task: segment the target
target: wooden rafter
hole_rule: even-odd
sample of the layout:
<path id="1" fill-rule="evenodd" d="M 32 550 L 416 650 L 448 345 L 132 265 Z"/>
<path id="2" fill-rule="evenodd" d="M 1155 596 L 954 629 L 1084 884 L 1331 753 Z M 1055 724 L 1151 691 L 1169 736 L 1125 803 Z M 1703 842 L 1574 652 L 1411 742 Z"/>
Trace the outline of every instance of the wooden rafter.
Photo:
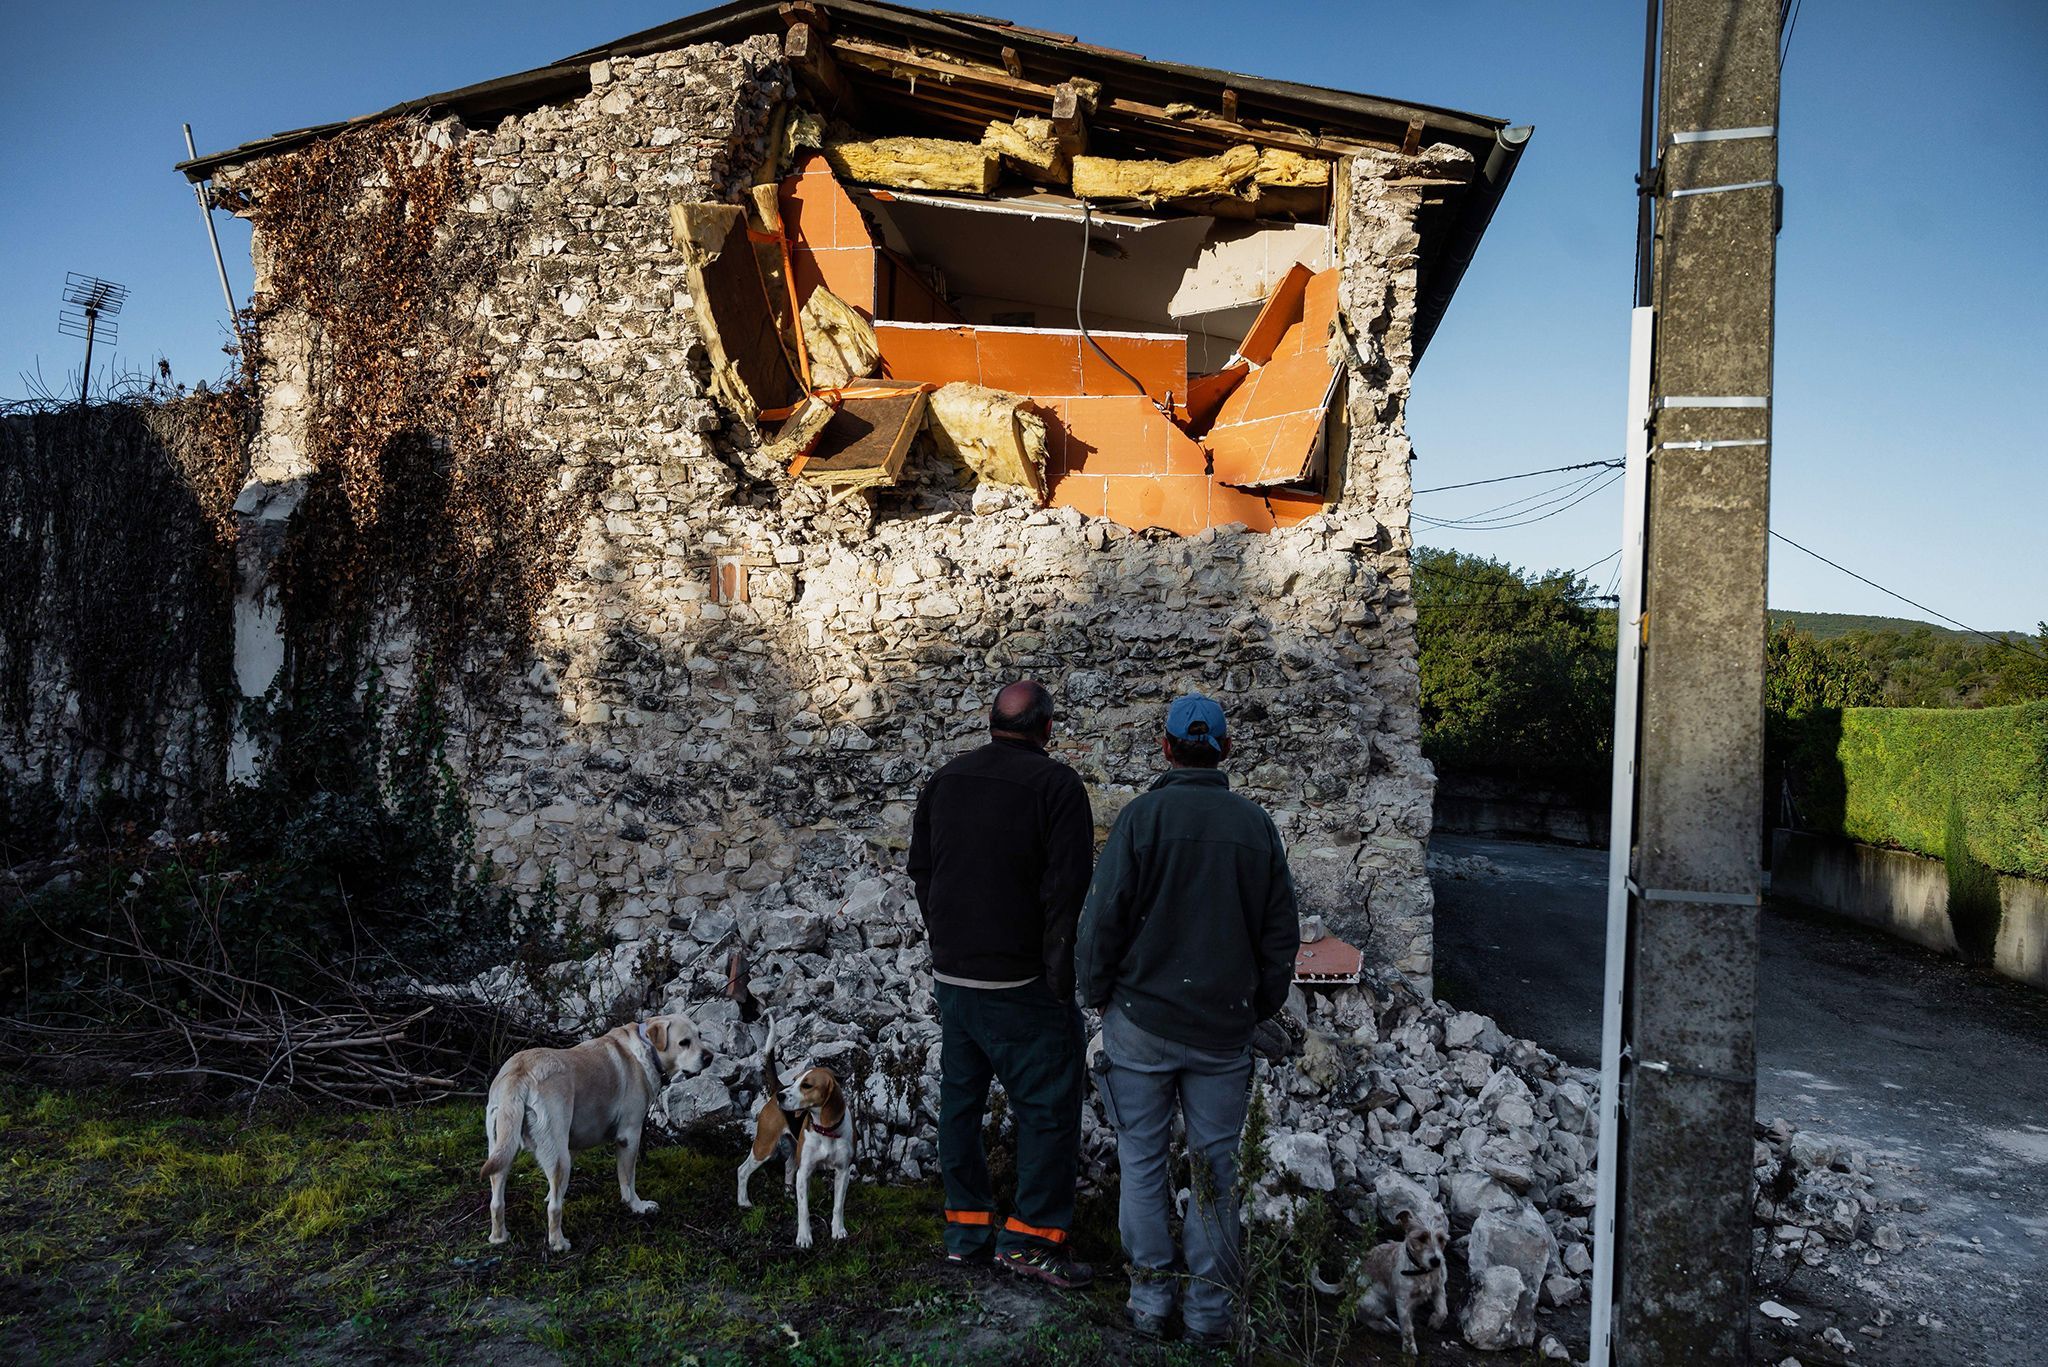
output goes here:
<path id="1" fill-rule="evenodd" d="M 1076 84 L 1045 85 L 1002 69 L 841 34 L 828 40 L 842 66 L 913 86 L 919 99 L 938 86 L 958 98 L 985 102 L 992 118 L 1018 111 L 1053 111 L 1058 92 Z M 1399 144 L 1364 140 L 1358 137 L 1332 138 L 1259 120 L 1233 122 L 1218 115 L 1198 114 L 1175 118 L 1162 107 L 1104 91 L 1096 102 L 1095 119 L 1104 130 L 1151 138 L 1163 146 L 1185 148 L 1194 154 L 1244 142 L 1330 156 L 1373 149 L 1392 150 Z"/>

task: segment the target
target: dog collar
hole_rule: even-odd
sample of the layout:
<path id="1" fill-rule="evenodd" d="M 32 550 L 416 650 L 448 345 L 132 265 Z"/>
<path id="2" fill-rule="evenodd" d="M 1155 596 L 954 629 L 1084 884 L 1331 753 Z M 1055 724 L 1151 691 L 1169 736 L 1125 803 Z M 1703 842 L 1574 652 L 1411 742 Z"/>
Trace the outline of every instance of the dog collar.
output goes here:
<path id="1" fill-rule="evenodd" d="M 662 1066 L 659 1052 L 653 1045 L 644 1021 L 636 1022 L 636 1030 L 639 1040 L 646 1046 L 648 1058 L 650 1059 L 657 1083 L 666 1083 L 666 1073 Z"/>
<path id="2" fill-rule="evenodd" d="M 840 1131 L 839 1127 L 827 1128 L 813 1115 L 809 1122 L 809 1127 L 822 1138 L 830 1140 L 840 1138 Z M 842 1127 L 845 1122 L 842 1118 Z"/>
<path id="3" fill-rule="evenodd" d="M 1435 1269 L 1421 1268 L 1412 1268 L 1403 1267 L 1400 1271 L 1401 1275 L 1406 1276 L 1431 1276 Z"/>

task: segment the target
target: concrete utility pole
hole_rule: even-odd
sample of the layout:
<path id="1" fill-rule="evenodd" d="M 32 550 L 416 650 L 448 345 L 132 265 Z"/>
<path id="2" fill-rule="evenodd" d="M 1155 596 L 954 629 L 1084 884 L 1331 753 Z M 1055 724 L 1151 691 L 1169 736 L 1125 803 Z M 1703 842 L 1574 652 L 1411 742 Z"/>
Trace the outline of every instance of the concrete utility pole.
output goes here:
<path id="1" fill-rule="evenodd" d="M 1654 351 L 1650 384 L 1640 712 L 1628 909 L 1618 1246 L 1618 1293 L 1612 1354 L 1621 1365 L 1738 1362 L 1747 1360 L 1755 1012 L 1761 889 L 1762 731 L 1777 178 L 1779 0 L 1664 0 L 1653 265 Z"/>

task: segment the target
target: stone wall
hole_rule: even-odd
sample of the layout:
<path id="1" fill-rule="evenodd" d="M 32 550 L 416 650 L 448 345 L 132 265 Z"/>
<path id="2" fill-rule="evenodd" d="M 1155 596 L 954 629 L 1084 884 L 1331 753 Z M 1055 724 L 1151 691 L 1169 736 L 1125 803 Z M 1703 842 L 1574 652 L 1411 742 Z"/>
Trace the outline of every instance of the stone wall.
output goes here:
<path id="1" fill-rule="evenodd" d="M 1415 648 L 1407 589 L 1408 446 L 1402 433 L 1415 288 L 1415 193 L 1383 184 L 1393 159 L 1354 161 L 1340 247 L 1350 323 L 1340 496 L 1326 512 L 1282 533 L 1216 528 L 1186 539 L 1030 506 L 935 475 L 903 489 L 836 501 L 783 475 L 707 394 L 683 266 L 668 237 L 671 201 L 735 199 L 763 152 L 770 109 L 789 87 L 771 39 L 598 63 L 589 95 L 479 130 L 436 124 L 432 137 L 468 140 L 483 182 L 467 211 L 504 217 L 517 248 L 482 303 L 509 434 L 560 467 L 560 488 L 599 488 L 527 671 L 499 695 L 465 701 L 459 748 L 485 851 L 528 897 L 551 887 L 572 909 L 633 936 L 764 905 L 812 841 L 854 836 L 897 863 L 918 785 L 940 762 L 981 740 L 993 690 L 1018 674 L 1044 678 L 1063 708 L 1055 746 L 1090 782 L 1101 826 L 1160 769 L 1155 736 L 1170 696 L 1197 687 L 1223 699 L 1238 737 L 1235 780 L 1280 822 L 1308 908 L 1422 985 L 1430 978 L 1430 889 L 1423 863 L 1433 777 L 1419 750 Z M 291 513 L 305 465 L 294 444 L 308 396 L 301 349 L 286 335 L 270 346 L 259 467 L 242 500 L 247 547 Z M 269 686 L 274 615 L 260 552 L 246 560 L 237 658 L 247 694 Z M 387 651 L 387 677 L 403 682 L 411 662 L 402 644 Z"/>

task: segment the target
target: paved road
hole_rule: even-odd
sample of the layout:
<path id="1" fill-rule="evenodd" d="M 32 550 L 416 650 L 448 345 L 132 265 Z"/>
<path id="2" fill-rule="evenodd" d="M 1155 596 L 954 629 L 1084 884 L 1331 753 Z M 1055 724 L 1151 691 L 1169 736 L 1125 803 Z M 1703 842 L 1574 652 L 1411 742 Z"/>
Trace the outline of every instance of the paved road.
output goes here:
<path id="1" fill-rule="evenodd" d="M 1760 973 L 1758 1114 L 1868 1145 L 1883 1194 L 1907 1203 L 1901 1226 L 1920 1240 L 1897 1257 L 1853 1252 L 1778 1285 L 1779 1265 L 1766 1262 L 1758 1283 L 1787 1304 L 1818 1307 L 1784 1345 L 1809 1363 L 1841 1360 L 1811 1341 L 1815 1328 L 1837 1323 L 1858 1348 L 1857 1362 L 2041 1363 L 2048 1360 L 2048 997 L 1867 930 L 1790 907 L 1771 905 L 1765 910 Z M 1494 1016 L 1505 1029 L 1537 1040 L 1574 1063 L 1597 1067 L 1605 905 L 1605 851 L 1444 836 L 1433 841 L 1436 858 L 1486 855 L 1500 873 L 1436 878 L 1438 990 L 1448 1000 Z M 1856 1333 L 1887 1307 L 1894 1320 L 1877 1340 Z"/>

